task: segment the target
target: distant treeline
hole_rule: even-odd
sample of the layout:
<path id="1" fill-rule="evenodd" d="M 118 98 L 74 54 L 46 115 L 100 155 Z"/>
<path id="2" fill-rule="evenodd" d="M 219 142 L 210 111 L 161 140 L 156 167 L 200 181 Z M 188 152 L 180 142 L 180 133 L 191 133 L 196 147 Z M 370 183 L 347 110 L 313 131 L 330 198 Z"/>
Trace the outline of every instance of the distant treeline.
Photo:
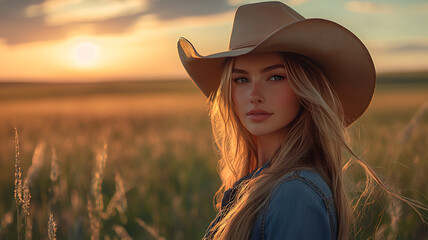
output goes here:
<path id="1" fill-rule="evenodd" d="M 424 72 L 419 72 L 399 73 L 392 73 L 378 74 L 377 79 L 377 83 L 380 84 L 428 84 L 428 71 Z"/>
<path id="2" fill-rule="evenodd" d="M 5 82 L 0 81 L 0 101 L 6 101 L 26 99 L 60 98 L 67 97 L 79 97 L 101 95 L 146 95 L 163 93 L 170 94 L 198 94 L 200 92 L 189 78 L 180 80 L 163 80 L 141 81 L 121 81 L 121 80 L 105 82 L 90 82 L 86 83 L 78 82 L 74 83 L 66 82 L 56 82 L 52 83 L 48 82 L 21 82 L 11 81 Z M 377 86 L 383 88 L 403 88 L 414 87 L 428 89 L 428 71 L 426 72 L 402 73 L 396 73 L 378 74 L 377 79 Z"/>
<path id="3" fill-rule="evenodd" d="M 20 99 L 62 98 L 65 97 L 79 97 L 101 95 L 146 95 L 164 93 L 184 94 L 197 93 L 198 90 L 191 80 L 175 80 L 141 81 L 119 81 L 103 82 L 92 82 L 84 83 L 80 82 L 74 83 L 66 82 L 68 83 L 57 82 L 53 83 L 43 82 L 36 83 L 28 82 L 15 82 L 11 81 L 7 82 L 0 82 L 0 101 L 4 101 Z"/>

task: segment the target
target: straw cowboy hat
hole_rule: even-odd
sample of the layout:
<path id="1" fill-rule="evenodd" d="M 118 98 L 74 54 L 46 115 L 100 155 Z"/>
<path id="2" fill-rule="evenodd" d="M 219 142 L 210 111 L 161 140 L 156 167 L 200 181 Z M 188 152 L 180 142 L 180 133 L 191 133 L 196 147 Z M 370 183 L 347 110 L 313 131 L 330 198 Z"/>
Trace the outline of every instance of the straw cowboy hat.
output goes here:
<path id="1" fill-rule="evenodd" d="M 344 108 L 345 118 L 345 124 L 348 126 L 364 113 L 368 106 L 374 93 L 376 78 L 374 64 L 368 51 L 362 42 L 351 32 L 337 23 L 323 19 L 306 19 L 288 6 L 280 2 L 265 2 L 245 5 L 238 8 L 236 12 L 228 51 L 221 52 L 205 56 L 201 56 L 186 38 L 178 38 L 178 53 L 184 67 L 194 82 L 207 97 L 217 90 L 227 58 L 240 56 L 248 53 L 269 52 L 291 52 L 306 56 L 317 64 L 329 80 L 333 88 L 338 95 Z"/>

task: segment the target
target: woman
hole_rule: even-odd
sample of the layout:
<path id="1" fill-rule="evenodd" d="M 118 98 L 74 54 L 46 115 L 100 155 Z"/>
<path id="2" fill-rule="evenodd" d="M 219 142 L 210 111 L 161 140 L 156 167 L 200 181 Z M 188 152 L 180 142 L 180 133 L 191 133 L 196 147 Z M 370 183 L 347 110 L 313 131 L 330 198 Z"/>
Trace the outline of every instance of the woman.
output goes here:
<path id="1" fill-rule="evenodd" d="M 201 57 L 186 39 L 180 38 L 178 44 L 179 56 L 185 68 L 195 83 L 208 98 L 210 105 L 210 113 L 215 141 L 220 155 L 219 169 L 222 185 L 217 193 L 217 206 L 219 213 L 206 232 L 204 239 L 349 239 L 349 227 L 352 221 L 352 211 L 343 184 L 342 169 L 343 163 L 342 150 L 347 150 L 358 159 L 348 146 L 346 139 L 346 128 L 362 115 L 370 103 L 375 87 L 375 69 L 369 53 L 361 41 L 352 33 L 336 23 L 322 19 L 306 19 L 282 2 L 266 2 L 241 6 L 237 9 L 228 51 Z M 369 175 L 388 191 L 375 175 L 363 162 L 359 161 Z"/>

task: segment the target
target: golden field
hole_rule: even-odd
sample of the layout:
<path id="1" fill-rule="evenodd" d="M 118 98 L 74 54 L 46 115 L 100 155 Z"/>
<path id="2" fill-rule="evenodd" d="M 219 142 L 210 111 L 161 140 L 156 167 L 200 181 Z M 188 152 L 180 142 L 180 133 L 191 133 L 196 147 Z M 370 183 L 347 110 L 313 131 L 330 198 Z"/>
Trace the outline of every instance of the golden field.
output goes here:
<path id="1" fill-rule="evenodd" d="M 19 137 L 19 149 L 23 180 L 27 178 L 30 195 L 29 213 L 20 233 L 28 239 L 47 239 L 49 234 L 48 220 L 50 212 L 56 224 L 56 238 L 61 239 L 141 239 L 201 239 L 207 226 L 214 217 L 213 196 L 220 183 L 216 170 L 216 156 L 212 146 L 212 135 L 204 97 L 189 80 L 156 82 L 77 84 L 0 84 L 0 239 L 18 239 L 17 205 L 14 198 L 15 178 L 15 126 Z M 428 187 L 426 173 L 428 168 L 428 86 L 425 82 L 412 84 L 378 84 L 372 103 L 365 115 L 350 128 L 353 150 L 376 171 L 386 184 L 399 193 L 428 205 Z M 389 201 L 386 194 L 379 191 L 372 195 L 366 208 L 357 207 L 359 226 L 354 232 L 355 239 L 423 239 L 427 237 L 428 231 L 413 209 L 399 201 Z M 350 182 L 351 195 L 355 198 L 363 189 L 363 170 L 354 164 L 346 173 Z"/>

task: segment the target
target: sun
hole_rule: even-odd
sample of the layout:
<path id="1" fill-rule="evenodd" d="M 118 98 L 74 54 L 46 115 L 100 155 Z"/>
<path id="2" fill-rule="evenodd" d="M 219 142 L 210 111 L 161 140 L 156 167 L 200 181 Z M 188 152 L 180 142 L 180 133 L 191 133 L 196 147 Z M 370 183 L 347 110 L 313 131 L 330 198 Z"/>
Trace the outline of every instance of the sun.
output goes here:
<path id="1" fill-rule="evenodd" d="M 72 49 L 72 57 L 76 65 L 80 67 L 90 67 L 94 66 L 97 62 L 99 57 L 99 47 L 91 42 L 83 42 L 76 44 Z"/>

